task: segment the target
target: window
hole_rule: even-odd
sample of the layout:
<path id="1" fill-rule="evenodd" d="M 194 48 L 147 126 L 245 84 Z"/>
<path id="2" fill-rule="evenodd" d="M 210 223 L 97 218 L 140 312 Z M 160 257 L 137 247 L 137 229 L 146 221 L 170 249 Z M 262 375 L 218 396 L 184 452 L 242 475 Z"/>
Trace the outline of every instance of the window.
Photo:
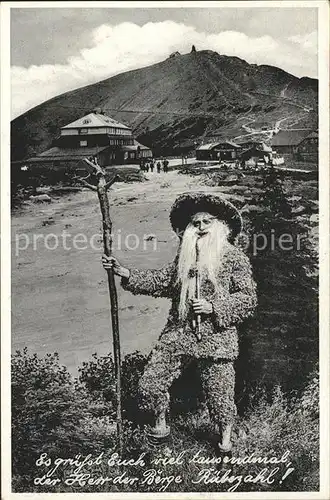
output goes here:
<path id="1" fill-rule="evenodd" d="M 83 140 L 85 141 L 80 141 L 80 146 L 82 147 L 86 147 L 87 145 L 87 140 Z"/>
<path id="2" fill-rule="evenodd" d="M 83 122 L 83 124 L 87 124 L 91 122 L 91 120 L 89 119 L 84 119 Z"/>
<path id="3" fill-rule="evenodd" d="M 88 133 L 88 129 L 87 128 L 83 128 L 81 129 L 80 130 L 80 134 L 87 134 Z"/>

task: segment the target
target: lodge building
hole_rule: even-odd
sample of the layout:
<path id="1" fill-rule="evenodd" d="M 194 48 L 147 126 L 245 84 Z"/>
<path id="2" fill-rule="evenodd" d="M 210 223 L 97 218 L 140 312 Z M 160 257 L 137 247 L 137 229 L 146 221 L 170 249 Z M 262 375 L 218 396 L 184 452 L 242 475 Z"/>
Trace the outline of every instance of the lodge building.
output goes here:
<path id="1" fill-rule="evenodd" d="M 139 143 L 134 137 L 131 128 L 117 121 L 101 112 L 93 112 L 73 122 L 66 125 L 60 129 L 60 135 L 53 143 L 52 147 L 36 156 L 27 160 L 25 163 L 30 164 L 39 164 L 56 167 L 74 166 L 80 160 L 85 157 L 96 159 L 101 166 L 121 165 L 127 163 L 139 163 L 142 158 L 147 158 L 152 157 L 152 153 L 151 149 Z"/>

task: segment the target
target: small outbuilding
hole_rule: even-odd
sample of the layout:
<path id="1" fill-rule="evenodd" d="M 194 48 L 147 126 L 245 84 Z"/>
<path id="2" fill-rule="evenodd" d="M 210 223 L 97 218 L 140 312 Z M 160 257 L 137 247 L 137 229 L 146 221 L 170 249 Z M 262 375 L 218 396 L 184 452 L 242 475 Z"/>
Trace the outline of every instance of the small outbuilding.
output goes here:
<path id="1" fill-rule="evenodd" d="M 240 155 L 240 159 L 242 163 L 246 164 L 248 163 L 252 166 L 258 165 L 256 164 L 261 161 L 268 165 L 272 157 L 273 152 L 271 147 L 263 143 L 259 143 L 246 148 L 248 149 L 243 149 Z"/>
<path id="2" fill-rule="evenodd" d="M 239 155 L 241 148 L 239 145 L 229 140 L 224 140 L 219 142 L 213 143 L 204 144 L 200 146 L 196 149 L 196 160 L 209 161 L 235 161 Z"/>
<path id="3" fill-rule="evenodd" d="M 144 145 L 143 145 L 134 139 L 134 144 L 130 145 L 122 146 L 121 150 L 123 154 L 122 160 L 124 164 L 131 163 L 138 163 L 142 160 L 149 158 L 152 158 L 153 155 L 151 149 Z"/>

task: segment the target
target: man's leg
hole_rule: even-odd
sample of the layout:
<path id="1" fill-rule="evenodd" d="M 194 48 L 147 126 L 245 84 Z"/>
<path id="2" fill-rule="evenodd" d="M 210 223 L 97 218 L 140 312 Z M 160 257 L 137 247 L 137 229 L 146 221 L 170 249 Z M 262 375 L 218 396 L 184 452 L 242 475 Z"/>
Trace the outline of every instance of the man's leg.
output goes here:
<path id="1" fill-rule="evenodd" d="M 201 374 L 202 382 L 210 415 L 212 422 L 219 431 L 220 435 L 219 446 L 220 451 L 231 451 L 231 434 L 234 421 L 237 412 L 234 399 L 235 391 L 235 374 L 233 362 L 229 361 L 219 361 L 205 359 L 201 361 Z"/>
<path id="2" fill-rule="evenodd" d="M 169 407 L 170 398 L 168 392 L 174 380 L 180 376 L 183 366 L 182 356 L 174 353 L 172 346 L 159 342 L 155 348 L 151 353 L 144 372 L 139 383 L 139 390 L 141 398 L 141 404 L 142 408 L 153 413 L 155 420 L 155 426 L 153 430 L 154 434 L 164 435 L 169 433 L 169 428 L 166 423 L 166 413 Z"/>

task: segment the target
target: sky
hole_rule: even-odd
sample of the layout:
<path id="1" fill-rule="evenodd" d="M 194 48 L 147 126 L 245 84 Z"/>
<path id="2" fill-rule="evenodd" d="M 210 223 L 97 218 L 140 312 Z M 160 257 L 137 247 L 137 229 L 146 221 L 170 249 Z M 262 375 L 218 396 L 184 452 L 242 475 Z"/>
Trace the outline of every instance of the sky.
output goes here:
<path id="1" fill-rule="evenodd" d="M 61 6 L 57 8 L 20 8 L 18 2 L 17 7 L 11 8 L 11 38 L 10 45 L 11 69 L 12 118 L 53 97 L 67 91 L 100 81 L 122 72 L 150 65 L 165 59 L 174 51 L 189 53 L 193 43 L 198 50 L 208 49 L 230 56 L 237 56 L 250 63 L 275 65 L 299 77 L 306 76 L 317 78 L 317 8 L 261 7 L 240 8 L 225 7 L 211 8 L 207 7 L 155 8 L 66 8 Z"/>

